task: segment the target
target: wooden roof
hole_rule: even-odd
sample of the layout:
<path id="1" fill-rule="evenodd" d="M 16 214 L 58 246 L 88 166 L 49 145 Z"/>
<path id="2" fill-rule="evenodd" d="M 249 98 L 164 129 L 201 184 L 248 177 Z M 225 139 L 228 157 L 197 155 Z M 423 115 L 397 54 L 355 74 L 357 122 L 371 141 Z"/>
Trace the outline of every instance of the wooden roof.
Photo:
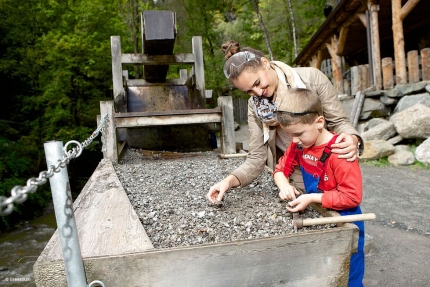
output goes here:
<path id="1" fill-rule="evenodd" d="M 367 63 L 367 39 L 366 28 L 357 16 L 357 13 L 366 13 L 367 7 L 365 6 L 366 0 L 342 0 L 333 10 L 321 26 L 295 60 L 294 63 L 301 66 L 308 66 L 312 56 L 320 50 L 321 54 L 323 60 L 331 58 L 325 44 L 329 42 L 335 33 L 339 38 L 339 32 L 342 26 L 352 21 L 352 23 L 349 27 L 344 48 L 342 52 L 338 56 L 344 56 L 347 61 L 352 61 L 358 64 Z M 405 48 L 406 52 L 410 50 L 418 50 L 418 43 L 420 35 L 426 31 L 430 30 L 430 0 L 421 0 L 403 21 L 403 26 L 405 38 Z M 380 0 L 373 2 L 379 5 L 378 15 L 380 39 L 381 58 L 394 56 L 392 28 L 392 13 L 391 0 Z M 408 1 L 402 0 L 402 6 Z"/>

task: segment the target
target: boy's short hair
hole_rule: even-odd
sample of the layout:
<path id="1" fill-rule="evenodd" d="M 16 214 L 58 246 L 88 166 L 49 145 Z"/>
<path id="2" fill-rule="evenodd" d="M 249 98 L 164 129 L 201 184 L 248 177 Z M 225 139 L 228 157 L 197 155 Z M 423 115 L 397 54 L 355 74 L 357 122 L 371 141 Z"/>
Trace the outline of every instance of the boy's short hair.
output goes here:
<path id="1" fill-rule="evenodd" d="M 321 102 L 319 98 L 315 92 L 309 89 L 297 88 L 292 88 L 288 90 L 287 94 L 284 98 L 279 104 L 277 108 L 278 111 L 286 111 L 290 113 L 304 113 L 312 111 L 315 113 L 311 113 L 301 116 L 294 116 L 298 119 L 292 123 L 300 122 L 304 124 L 310 124 L 314 122 L 317 117 L 323 115 L 323 111 Z M 284 125 L 289 125 L 281 122 L 280 123 Z"/>

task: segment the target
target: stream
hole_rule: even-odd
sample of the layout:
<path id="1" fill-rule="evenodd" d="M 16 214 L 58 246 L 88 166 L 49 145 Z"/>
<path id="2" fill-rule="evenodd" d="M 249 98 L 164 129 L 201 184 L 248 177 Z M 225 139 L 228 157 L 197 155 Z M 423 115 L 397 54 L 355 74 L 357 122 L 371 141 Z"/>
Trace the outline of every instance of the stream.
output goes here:
<path id="1" fill-rule="evenodd" d="M 0 286 L 36 286 L 33 274 L 33 265 L 43 250 L 56 229 L 55 213 L 50 214 L 27 221 L 17 228 L 4 234 L 0 235 Z"/>

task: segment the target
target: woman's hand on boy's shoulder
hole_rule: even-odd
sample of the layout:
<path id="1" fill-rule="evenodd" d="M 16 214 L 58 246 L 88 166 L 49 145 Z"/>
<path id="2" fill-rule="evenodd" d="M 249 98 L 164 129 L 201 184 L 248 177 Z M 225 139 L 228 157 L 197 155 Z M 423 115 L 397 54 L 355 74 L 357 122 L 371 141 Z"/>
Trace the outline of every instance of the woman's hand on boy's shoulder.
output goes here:
<path id="1" fill-rule="evenodd" d="M 337 138 L 335 143 L 332 146 L 332 152 L 338 154 L 338 158 L 344 158 L 348 161 L 355 161 L 356 158 L 357 160 L 358 153 L 357 155 L 358 149 L 358 138 L 354 135 L 350 135 L 345 133 L 341 133 Z"/>

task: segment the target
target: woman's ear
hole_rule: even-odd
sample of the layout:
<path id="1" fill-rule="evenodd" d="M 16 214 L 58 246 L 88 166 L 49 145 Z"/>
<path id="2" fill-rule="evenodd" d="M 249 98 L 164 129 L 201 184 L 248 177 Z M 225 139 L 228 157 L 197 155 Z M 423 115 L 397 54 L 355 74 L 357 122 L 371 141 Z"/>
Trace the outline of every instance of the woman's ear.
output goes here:
<path id="1" fill-rule="evenodd" d="M 270 68 L 270 61 L 265 57 L 261 57 L 260 61 L 261 61 L 262 66 L 265 68 Z"/>

